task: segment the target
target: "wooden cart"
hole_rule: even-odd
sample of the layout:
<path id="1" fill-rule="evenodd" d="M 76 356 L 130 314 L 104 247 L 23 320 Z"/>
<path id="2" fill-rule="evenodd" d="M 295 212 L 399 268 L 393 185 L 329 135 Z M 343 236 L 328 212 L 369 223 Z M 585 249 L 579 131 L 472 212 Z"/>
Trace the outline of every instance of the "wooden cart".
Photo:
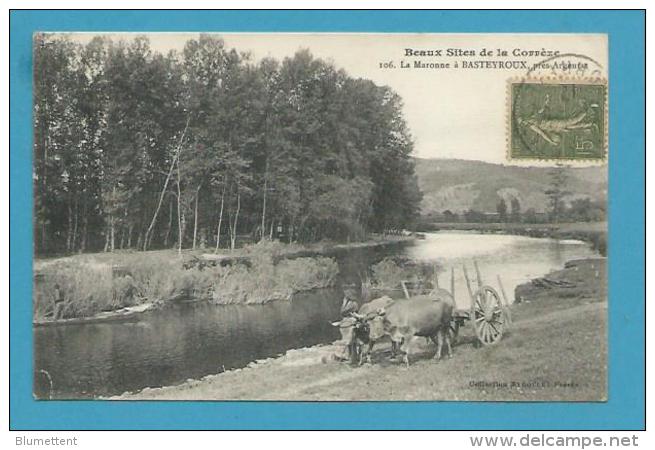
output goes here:
<path id="1" fill-rule="evenodd" d="M 493 345 L 499 342 L 511 323 L 511 315 L 507 298 L 500 277 L 497 278 L 502 297 L 495 288 L 490 285 L 483 283 L 478 264 L 474 261 L 477 283 L 477 289 L 475 293 L 466 266 L 462 267 L 471 303 L 470 309 L 459 309 L 456 305 L 451 324 L 451 338 L 454 343 L 458 336 L 460 327 L 464 326 L 467 322 L 471 322 L 474 328 L 479 343 L 484 346 Z M 451 294 L 455 301 L 454 274 L 454 267 L 451 271 Z M 403 281 L 402 286 L 406 296 L 410 296 L 409 290 Z"/>

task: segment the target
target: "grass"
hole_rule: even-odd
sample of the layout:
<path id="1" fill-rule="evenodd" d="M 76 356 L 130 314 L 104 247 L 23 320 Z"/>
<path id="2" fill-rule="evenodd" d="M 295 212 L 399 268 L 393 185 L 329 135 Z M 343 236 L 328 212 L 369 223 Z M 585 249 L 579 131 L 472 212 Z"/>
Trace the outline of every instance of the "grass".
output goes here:
<path id="1" fill-rule="evenodd" d="M 186 266 L 185 261 L 189 256 L 180 256 L 171 252 L 154 252 L 83 255 L 42 262 L 36 266 L 38 270 L 34 288 L 34 321 L 42 321 L 53 317 L 55 284 L 59 285 L 64 297 L 64 306 L 62 315 L 64 319 L 90 317 L 102 311 L 111 311 L 148 302 L 160 305 L 180 299 L 204 299 L 220 304 L 246 303 L 259 304 L 278 299 L 290 299 L 296 292 L 331 286 L 338 272 L 338 265 L 333 259 L 324 257 L 299 258 L 292 260 L 276 258 L 282 253 L 288 250 L 285 245 L 273 242 L 265 242 L 243 248 L 242 253 L 249 256 L 249 264 L 239 263 L 226 266 Z M 116 267 L 120 268 L 120 274 L 116 276 Z"/>
<path id="2" fill-rule="evenodd" d="M 552 272 L 545 276 L 520 285 L 516 287 L 514 297 L 517 302 L 532 302 L 537 301 L 546 308 L 550 307 L 551 299 L 602 299 L 606 297 L 607 260 L 603 258 L 589 258 L 568 262 L 563 269 Z"/>
<path id="3" fill-rule="evenodd" d="M 339 349 L 335 344 L 288 351 L 284 356 L 253 363 L 248 368 L 233 370 L 176 386 L 148 389 L 136 394 L 125 394 L 122 399 L 183 400 L 286 400 L 309 401 L 394 400 L 413 401 L 442 400 L 497 401 L 602 401 L 607 399 L 607 300 L 604 288 L 606 280 L 602 258 L 570 262 L 566 269 L 547 275 L 548 279 L 566 281 L 576 285 L 576 294 L 562 295 L 562 290 L 542 289 L 528 300 L 512 307 L 513 323 L 497 346 L 477 347 L 473 329 L 469 323 L 462 330 L 452 358 L 437 362 L 433 359 L 434 347 L 422 338 L 415 338 L 411 345 L 411 366 L 406 369 L 402 363 L 389 360 L 389 348 L 381 345 L 375 351 L 373 364 L 356 367 L 333 361 L 331 355 Z"/>
<path id="4" fill-rule="evenodd" d="M 433 360 L 434 346 L 417 337 L 411 345 L 411 365 L 407 369 L 400 361 L 389 361 L 389 348 L 381 344 L 375 352 L 373 364 L 356 367 L 329 359 L 337 349 L 333 344 L 289 351 L 284 357 L 262 361 L 247 368 L 230 371 L 177 386 L 148 389 L 136 394 L 126 394 L 120 398 L 130 400 L 221 400 L 370 401 L 389 400 L 412 401 L 447 400 L 490 401 L 601 401 L 607 398 L 607 312 L 603 301 L 589 303 L 580 299 L 562 299 L 549 304 L 558 303 L 556 308 L 545 311 L 536 303 L 518 305 L 514 310 L 514 323 L 511 329 L 496 346 L 475 347 L 472 328 L 467 325 L 462 331 L 452 359 Z"/>
<path id="5" fill-rule="evenodd" d="M 106 309 L 118 308 L 112 280 L 111 272 L 82 264 L 77 262 L 50 264 L 47 274 L 41 274 L 36 279 L 34 287 L 33 315 L 35 320 L 41 320 L 54 314 L 54 299 L 55 284 L 59 286 L 64 295 L 64 302 L 62 312 L 64 318 L 72 318 L 89 316 Z"/>
<path id="6" fill-rule="evenodd" d="M 211 289 L 213 301 L 218 304 L 262 304 L 274 300 L 291 299 L 294 293 L 308 290 L 328 287 L 332 285 L 338 273 L 337 263 L 332 258 L 316 257 L 314 258 L 299 258 L 292 260 L 282 260 L 277 264 L 273 264 L 272 260 L 259 259 L 250 266 L 239 264 L 234 266 L 216 267 L 206 270 L 213 273 Z"/>

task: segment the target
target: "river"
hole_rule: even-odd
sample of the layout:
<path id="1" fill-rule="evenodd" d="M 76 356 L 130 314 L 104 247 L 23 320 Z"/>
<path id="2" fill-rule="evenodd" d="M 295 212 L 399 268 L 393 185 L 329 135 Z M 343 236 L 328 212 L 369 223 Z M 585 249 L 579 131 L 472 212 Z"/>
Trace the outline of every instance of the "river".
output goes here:
<path id="1" fill-rule="evenodd" d="M 262 305 L 239 305 L 217 306 L 199 302 L 179 305 L 145 312 L 134 321 L 79 324 L 39 327 L 34 328 L 34 390 L 36 398 L 91 398 L 174 384 L 231 369 L 243 367 L 258 359 L 277 356 L 292 348 L 299 348 L 335 341 L 340 334 L 328 323 L 338 317 L 342 294 L 341 289 L 325 289 L 295 295 L 291 302 L 280 301 Z M 496 276 L 500 276 L 511 302 L 516 285 L 562 267 L 567 260 L 598 255 L 581 241 L 461 232 L 427 233 L 426 239 L 382 248 L 343 251 L 335 255 L 339 264 L 341 281 L 348 283 L 356 282 L 367 267 L 386 256 L 403 255 L 416 260 L 435 262 L 446 271 L 440 275 L 440 286 L 450 288 L 450 268 L 455 268 L 455 297 L 458 307 L 465 308 L 470 304 L 461 266 L 465 263 L 474 279 L 473 259 L 478 262 L 484 282 L 498 288 Z"/>

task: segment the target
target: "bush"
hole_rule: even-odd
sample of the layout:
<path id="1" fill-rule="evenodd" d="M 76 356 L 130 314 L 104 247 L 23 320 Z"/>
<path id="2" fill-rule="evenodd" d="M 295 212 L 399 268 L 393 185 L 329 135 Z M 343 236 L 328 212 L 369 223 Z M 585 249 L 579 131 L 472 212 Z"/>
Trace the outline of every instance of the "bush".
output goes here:
<path id="1" fill-rule="evenodd" d="M 337 262 L 330 258 L 299 258 L 292 260 L 283 260 L 277 265 L 273 264 L 272 258 L 261 257 L 252 260 L 251 268 L 241 264 L 229 267 L 219 268 L 212 288 L 214 302 L 221 304 L 246 303 L 251 304 L 259 304 L 281 299 L 290 299 L 294 293 L 311 289 L 328 287 L 332 285 L 338 272 Z"/>
<path id="2" fill-rule="evenodd" d="M 149 254 L 135 254 L 125 259 L 123 266 L 132 277 L 141 297 L 146 298 L 152 301 L 158 301 L 167 299 L 176 296 L 176 292 L 180 287 L 180 280 L 183 270 L 180 266 L 180 260 L 174 257 L 170 258 L 155 257 Z"/>
<path id="3" fill-rule="evenodd" d="M 323 257 L 315 257 L 313 258 L 299 258 L 291 260 L 282 260 L 276 267 L 276 278 L 282 286 L 287 286 L 294 292 L 304 291 L 312 289 L 329 287 L 333 284 L 338 273 L 338 266 L 334 259 Z"/>
<path id="4" fill-rule="evenodd" d="M 432 288 L 432 283 L 437 273 L 442 271 L 442 267 L 435 263 L 428 263 L 412 261 L 406 258 L 392 257 L 388 257 L 371 267 L 372 278 L 371 281 L 372 286 L 378 289 L 395 289 L 400 287 L 402 281 L 408 281 L 418 285 L 422 285 L 428 288 Z"/>
<path id="5" fill-rule="evenodd" d="M 114 310 L 147 302 L 160 303 L 182 298 L 212 300 L 220 304 L 247 303 L 256 304 L 278 299 L 289 299 L 295 292 L 331 286 L 338 272 L 338 265 L 333 259 L 321 257 L 311 258 L 281 259 L 278 265 L 274 263 L 289 247 L 278 242 L 265 241 L 248 247 L 245 251 L 250 260 L 250 264 L 236 264 L 229 266 L 196 266 L 185 269 L 178 255 L 159 253 L 148 253 L 117 256 L 112 262 L 120 262 L 121 277 L 113 277 L 112 266 L 107 260 L 101 263 L 87 259 L 68 259 L 53 263 L 44 268 L 35 284 L 34 303 L 34 319 L 42 320 L 54 314 L 54 284 L 59 285 L 64 297 L 63 318 L 89 317 L 103 311 Z"/>
<path id="6" fill-rule="evenodd" d="M 63 294 L 64 302 L 62 312 L 63 318 L 85 317 L 101 311 L 115 308 L 120 297 L 121 287 L 115 292 L 112 281 L 111 269 L 100 267 L 94 267 L 78 263 L 70 262 L 50 265 L 47 273 L 34 284 L 34 318 L 39 319 L 44 319 L 54 314 L 55 285 L 58 285 Z"/>

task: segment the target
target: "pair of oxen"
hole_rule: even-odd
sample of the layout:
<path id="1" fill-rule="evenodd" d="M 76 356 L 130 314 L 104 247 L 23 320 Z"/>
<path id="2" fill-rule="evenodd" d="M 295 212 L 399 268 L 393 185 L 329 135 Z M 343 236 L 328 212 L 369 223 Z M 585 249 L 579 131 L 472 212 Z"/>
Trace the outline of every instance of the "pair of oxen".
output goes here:
<path id="1" fill-rule="evenodd" d="M 450 326 L 453 319 L 454 303 L 452 295 L 444 289 L 435 289 L 430 294 L 411 297 L 407 299 L 395 300 L 387 296 L 381 297 L 364 304 L 355 312 L 351 312 L 344 318 L 331 324 L 339 328 L 341 335 L 340 344 L 344 345 L 345 359 L 354 364 L 361 364 L 365 361 L 371 362 L 372 351 L 376 343 L 388 337 L 391 341 L 394 358 L 400 352 L 404 363 L 409 367 L 409 342 L 415 335 L 431 339 L 437 345 L 436 360 L 441 359 L 444 343 L 448 356 L 452 357 L 452 348 Z"/>

